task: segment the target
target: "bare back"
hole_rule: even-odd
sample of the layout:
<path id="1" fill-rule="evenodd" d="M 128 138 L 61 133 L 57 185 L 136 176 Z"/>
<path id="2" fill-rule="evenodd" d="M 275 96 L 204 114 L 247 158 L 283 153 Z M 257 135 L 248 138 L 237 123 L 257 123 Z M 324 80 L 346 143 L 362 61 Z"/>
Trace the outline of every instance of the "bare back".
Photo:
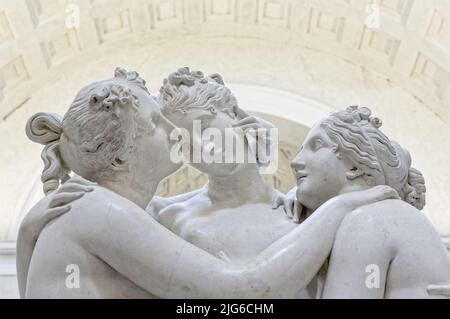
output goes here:
<path id="1" fill-rule="evenodd" d="M 52 221 L 43 229 L 35 246 L 28 274 L 26 298 L 153 298 L 154 296 L 133 283 L 96 256 L 90 253 L 79 239 L 79 234 L 84 224 L 81 219 L 88 213 L 95 219 L 95 211 L 88 212 L 79 210 L 87 208 L 83 203 L 88 196 L 96 196 L 95 192 L 90 194 L 74 203 L 70 212 Z M 116 201 L 119 206 L 122 200 L 119 195 L 111 200 Z"/>
<path id="2" fill-rule="evenodd" d="M 323 298 L 428 298 L 427 286 L 435 284 L 449 284 L 445 282 L 450 278 L 450 264 L 446 250 L 438 234 L 426 217 L 419 211 L 410 205 L 400 200 L 387 200 L 362 207 L 345 218 L 338 232 L 332 253 Z"/>

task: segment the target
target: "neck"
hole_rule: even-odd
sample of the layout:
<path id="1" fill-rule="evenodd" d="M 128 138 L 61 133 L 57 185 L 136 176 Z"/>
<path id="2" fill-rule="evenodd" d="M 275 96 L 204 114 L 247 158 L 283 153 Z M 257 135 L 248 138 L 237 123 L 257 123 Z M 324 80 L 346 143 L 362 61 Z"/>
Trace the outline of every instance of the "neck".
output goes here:
<path id="1" fill-rule="evenodd" d="M 218 176 L 209 174 L 208 193 L 212 200 L 221 201 L 246 201 L 258 199 L 268 195 L 269 187 L 265 184 L 263 179 L 256 164 L 249 164 L 248 166 L 231 175 L 223 176 Z"/>
<path id="2" fill-rule="evenodd" d="M 308 217 L 317 209 L 327 201 L 333 198 L 343 194 L 353 192 L 365 190 L 370 188 L 366 183 L 362 182 L 352 182 L 354 183 L 349 183 L 346 185 L 342 187 L 340 191 L 336 193 L 336 195 L 330 197 L 324 201 L 317 207 L 314 209 L 308 208 L 306 206 L 304 212 L 306 213 L 306 217 Z"/>
<path id="3" fill-rule="evenodd" d="M 104 187 L 126 198 L 145 210 L 145 209 L 156 192 L 159 182 L 160 181 L 149 181 L 141 182 L 134 180 L 130 178 L 118 178 L 114 180 L 108 179 L 98 183 L 99 185 Z"/>
<path id="4" fill-rule="evenodd" d="M 355 181 L 356 182 L 349 183 L 343 187 L 340 191 L 336 196 L 347 193 L 351 192 L 360 191 L 366 190 L 370 188 L 365 182 Z"/>

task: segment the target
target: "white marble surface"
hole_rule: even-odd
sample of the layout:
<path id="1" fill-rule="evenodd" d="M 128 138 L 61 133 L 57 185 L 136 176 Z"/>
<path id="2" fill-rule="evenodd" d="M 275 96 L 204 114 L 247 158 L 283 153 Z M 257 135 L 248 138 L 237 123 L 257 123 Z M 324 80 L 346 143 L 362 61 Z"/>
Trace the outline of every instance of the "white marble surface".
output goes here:
<path id="1" fill-rule="evenodd" d="M 368 1 L 354 1 L 347 4 L 311 0 L 279 2 L 257 8 L 254 1 L 237 1 L 237 10 L 224 14 L 218 2 L 191 1 L 173 6 L 156 0 L 116 3 L 108 12 L 112 19 L 122 19 L 119 13 L 129 8 L 130 20 L 136 28 L 131 33 L 126 20 L 122 28 L 109 30 L 109 38 L 98 39 L 94 20 L 103 11 L 106 1 L 95 2 L 96 11 L 85 2 L 81 4 L 81 29 L 68 29 L 63 27 L 67 13 L 63 2 L 58 2 L 55 8 L 41 0 L 33 4 L 43 6 L 43 15 L 31 14 L 24 0 L 0 3 L 0 18 L 4 13 L 7 21 L 0 36 L 0 87 L 5 86 L 0 106 L 2 116 L 23 103 L 21 107 L 0 123 L 0 141 L 5 146 L 0 154 L 0 162 L 3 168 L 0 180 L 0 199 L 3 205 L 0 211 L 0 240 L 15 240 L 21 216 L 39 197 L 40 148 L 36 145 L 28 145 L 23 130 L 26 120 L 32 113 L 42 109 L 59 112 L 66 109 L 72 96 L 81 85 L 102 76 L 109 76 L 111 68 L 119 64 L 138 70 L 148 79 L 153 93 L 159 87 L 161 78 L 174 68 L 188 63 L 194 67 L 223 73 L 244 107 L 257 111 L 262 107 L 267 114 L 288 115 L 290 120 L 305 124 L 305 110 L 311 109 L 303 104 L 296 111 L 294 102 L 311 99 L 335 109 L 354 103 L 370 106 L 386 123 L 386 132 L 414 154 L 414 165 L 423 171 L 430 189 L 426 210 L 440 234 L 450 234 L 449 187 L 449 167 L 441 164 L 450 162 L 449 149 L 448 96 L 445 92 L 448 80 L 448 33 L 443 22 L 448 21 L 448 2 L 444 0 L 432 1 L 415 1 L 412 10 L 386 1 L 381 8 L 381 28 L 371 44 L 367 42 L 372 32 L 364 32 L 363 18 Z M 329 33 L 325 24 L 338 16 L 347 20 L 339 41 L 335 41 L 338 34 Z M 308 29 L 315 24 L 308 18 L 311 8 L 315 19 L 320 11 L 325 15 L 324 25 Z M 163 12 L 162 19 L 151 22 L 146 9 L 150 3 L 153 10 Z M 392 51 L 386 56 L 379 50 L 393 38 Z M 277 104 L 279 95 L 286 96 L 286 109 Z M 41 49 L 53 46 L 57 50 L 53 57 Z M 281 14 L 293 3 L 292 17 Z M 205 17 L 201 13 L 204 5 L 213 7 Z M 400 41 L 399 49 L 395 51 L 396 39 Z M 33 15 L 39 24 L 33 26 Z M 37 39 L 45 39 L 43 47 Z"/>
<path id="2" fill-rule="evenodd" d="M 238 106 L 238 102 L 219 74 L 209 75 L 183 67 L 165 77 L 158 97 L 150 96 L 139 74 L 120 68 L 115 69 L 114 77 L 92 83 L 80 90 L 63 117 L 55 113 L 38 112 L 27 121 L 26 133 L 29 140 L 43 145 L 42 158 L 47 164 L 42 174 L 45 197 L 32 207 L 21 224 L 17 244 L 17 275 L 21 297 L 33 298 L 292 298 L 301 296 L 313 298 L 423 298 L 448 296 L 450 279 L 450 261 L 441 238 L 426 216 L 419 211 L 425 206 L 425 183 L 421 172 L 411 167 L 411 154 L 381 132 L 382 121 L 366 107 L 351 106 L 325 116 L 313 125 L 291 165 L 298 184 L 286 196 L 265 184 L 260 170 L 262 157 L 244 149 L 243 161 L 222 162 L 229 146 L 221 144 L 230 128 L 273 129 L 273 124 L 251 116 Z M 153 198 L 159 183 L 182 166 L 173 158 L 173 148 L 179 144 L 188 144 L 188 164 L 208 175 L 209 183 L 199 190 L 170 198 Z M 195 156 L 196 141 L 219 155 L 212 163 Z M 220 139 L 204 139 L 195 132 L 195 121 L 201 121 L 202 130 L 215 130 Z M 375 267 L 374 285 L 368 282 L 367 267 Z M 251 143 L 242 131 L 243 144 Z M 73 275 L 67 275 L 69 267 L 76 270 Z M 67 176 L 70 171 L 84 178 Z M 193 138 L 178 137 L 183 132 Z"/>

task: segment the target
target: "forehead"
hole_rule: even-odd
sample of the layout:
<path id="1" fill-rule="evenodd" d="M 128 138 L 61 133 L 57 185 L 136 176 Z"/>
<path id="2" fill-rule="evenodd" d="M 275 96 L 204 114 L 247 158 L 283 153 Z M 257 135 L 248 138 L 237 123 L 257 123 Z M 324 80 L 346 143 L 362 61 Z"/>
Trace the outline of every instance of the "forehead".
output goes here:
<path id="1" fill-rule="evenodd" d="M 315 123 L 311 129 L 309 131 L 306 137 L 305 141 L 311 139 L 321 137 L 321 138 L 326 137 L 328 136 L 322 126 L 323 120 L 320 121 Z"/>

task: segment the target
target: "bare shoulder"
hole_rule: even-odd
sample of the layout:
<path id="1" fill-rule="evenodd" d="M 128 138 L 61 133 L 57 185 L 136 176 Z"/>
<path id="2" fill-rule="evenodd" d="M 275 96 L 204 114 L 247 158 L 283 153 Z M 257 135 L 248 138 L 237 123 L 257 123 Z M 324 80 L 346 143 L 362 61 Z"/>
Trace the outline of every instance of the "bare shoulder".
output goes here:
<path id="1" fill-rule="evenodd" d="M 414 207 L 401 200 L 389 199 L 360 207 L 347 215 L 344 219 L 340 228 L 340 232 L 346 232 L 350 235 L 362 238 L 369 238 L 372 240 L 380 237 L 398 242 L 398 239 L 407 240 L 420 237 L 421 233 L 424 236 L 437 235 L 437 233 L 426 216 Z"/>
<path id="2" fill-rule="evenodd" d="M 350 213 L 345 217 L 344 221 L 359 224 L 361 223 L 366 224 L 383 224 L 391 222 L 395 220 L 412 221 L 423 223 L 427 223 L 428 220 L 424 214 L 414 207 L 404 201 L 395 199 L 388 199 L 360 207 Z"/>
<path id="3" fill-rule="evenodd" d="M 125 216 L 148 215 L 144 210 L 129 200 L 105 188 L 98 186 L 94 186 L 94 191 L 87 193 L 79 199 L 71 203 L 71 210 L 61 218 L 61 223 L 68 225 L 72 232 L 78 234 L 84 234 L 93 232 L 98 233 L 108 220 L 115 216 L 118 217 L 121 215 Z"/>
<path id="4" fill-rule="evenodd" d="M 158 215 L 156 220 L 166 227 L 170 229 L 179 218 L 183 218 L 192 213 L 197 213 L 209 208 L 211 205 L 210 199 L 207 195 L 207 189 L 203 189 L 192 197 L 186 200 L 171 204 L 160 211 Z"/>
<path id="5" fill-rule="evenodd" d="M 75 201 L 71 204 L 72 206 L 71 214 L 82 214 L 82 213 L 95 215 L 95 213 L 100 214 L 110 210 L 110 206 L 114 206 L 118 208 L 125 206 L 131 202 L 125 198 L 105 188 L 98 186 L 93 186 L 94 190 L 86 194 L 78 200 Z"/>

